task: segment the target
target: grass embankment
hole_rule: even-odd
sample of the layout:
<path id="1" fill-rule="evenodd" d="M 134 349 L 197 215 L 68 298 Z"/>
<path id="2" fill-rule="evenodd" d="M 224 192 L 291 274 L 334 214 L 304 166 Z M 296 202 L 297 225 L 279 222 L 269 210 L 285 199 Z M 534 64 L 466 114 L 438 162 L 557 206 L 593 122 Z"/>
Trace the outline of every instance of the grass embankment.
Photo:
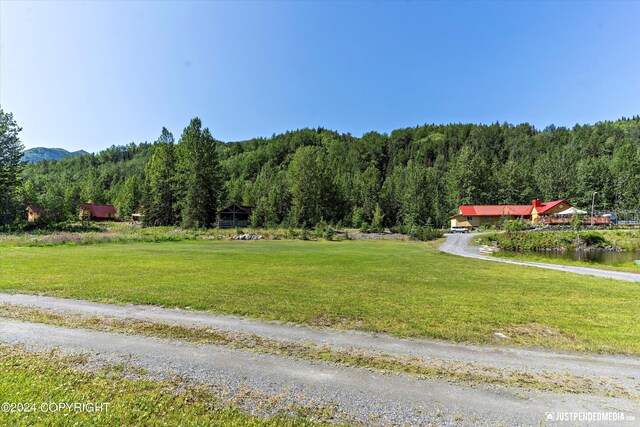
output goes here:
<path id="1" fill-rule="evenodd" d="M 493 256 L 521 261 L 529 261 L 553 264 L 592 268 L 595 268 L 604 270 L 628 272 L 640 274 L 640 266 L 632 262 L 628 262 L 616 264 L 605 264 L 593 262 L 575 260 L 563 258 L 556 258 L 544 256 L 535 252 L 509 252 L 503 251 L 492 254 Z M 640 259 L 640 253 L 638 253 L 638 259 Z"/>
<path id="2" fill-rule="evenodd" d="M 40 354 L 28 353 L 18 347 L 0 346 L 0 401 L 3 405 L 0 411 L 0 424 L 8 426 L 32 426 L 36 425 L 59 426 L 164 426 L 169 425 L 196 426 L 211 425 L 264 427 L 277 426 L 311 426 L 324 425 L 284 414 L 267 419 L 263 419 L 243 413 L 229 405 L 239 402 L 226 401 L 218 397 L 214 390 L 201 386 L 190 385 L 178 380 L 157 381 L 145 378 L 143 373 L 127 371 L 126 367 L 118 366 L 101 368 L 97 373 L 95 367 L 87 366 L 87 362 L 80 356 L 64 356 L 56 353 Z M 302 408 L 291 408 L 291 412 L 299 411 L 303 414 L 314 409 Z M 84 407 L 68 407 L 63 404 L 85 403 Z"/>
<path id="3" fill-rule="evenodd" d="M 577 235 L 575 231 L 544 231 L 540 232 L 512 231 L 511 232 L 483 234 L 481 237 L 484 243 L 497 242 L 500 248 L 509 251 L 539 251 L 559 249 L 569 250 L 576 249 Z M 580 244 L 594 250 L 613 249 L 628 251 L 640 251 L 640 230 L 592 230 L 579 232 Z"/>
<path id="4" fill-rule="evenodd" d="M 511 336 L 509 343 L 570 349 L 640 354 L 640 288 L 637 284 L 462 258 L 438 252 L 434 243 L 387 241 L 304 242 L 300 241 L 217 241 L 150 244 L 139 243 L 80 246 L 34 247 L 5 247 L 0 250 L 0 291 L 37 293 L 118 303 L 158 304 L 168 307 L 181 307 L 282 321 L 383 332 L 401 336 L 425 337 L 481 343 L 495 341 L 494 331 L 503 331 Z"/>
<path id="5" fill-rule="evenodd" d="M 605 269 L 615 271 L 622 271 L 640 273 L 640 266 L 631 261 L 608 265 L 607 264 L 581 261 L 563 257 L 549 257 L 541 254 L 548 251 L 568 251 L 576 250 L 577 236 L 575 231 L 546 231 L 542 232 L 510 232 L 485 234 L 481 235 L 481 244 L 496 244 L 502 251 L 494 255 L 524 261 L 531 261 Z M 640 260 L 640 230 L 595 230 L 579 232 L 580 246 L 582 250 L 601 251 L 607 250 L 620 251 L 630 251 L 637 252 Z"/>

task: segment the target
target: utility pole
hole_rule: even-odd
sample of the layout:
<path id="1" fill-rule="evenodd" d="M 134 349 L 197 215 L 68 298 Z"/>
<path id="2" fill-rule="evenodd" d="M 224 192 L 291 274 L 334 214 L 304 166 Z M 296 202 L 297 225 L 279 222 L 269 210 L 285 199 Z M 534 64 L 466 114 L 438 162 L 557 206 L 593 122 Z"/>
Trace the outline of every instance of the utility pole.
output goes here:
<path id="1" fill-rule="evenodd" d="M 595 195 L 598 193 L 594 191 L 593 193 L 592 200 L 591 218 L 591 226 L 593 227 L 594 209 Z"/>

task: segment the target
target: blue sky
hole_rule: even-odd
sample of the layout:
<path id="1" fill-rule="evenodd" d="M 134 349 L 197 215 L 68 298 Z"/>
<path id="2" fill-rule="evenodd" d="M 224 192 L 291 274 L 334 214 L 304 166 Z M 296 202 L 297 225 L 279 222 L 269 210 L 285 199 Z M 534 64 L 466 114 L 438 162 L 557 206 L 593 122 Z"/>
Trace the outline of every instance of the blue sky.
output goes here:
<path id="1" fill-rule="evenodd" d="M 225 141 L 243 140 L 299 128 L 320 126 L 358 135 L 373 129 L 381 132 L 426 123 L 477 122 L 529 122 L 542 129 L 549 124 L 569 126 L 640 114 L 640 2 L 471 2 L 292 1 L 284 2 L 127 2 L 123 1 L 21 2 L 1 0 L 0 5 L 0 105 L 12 113 L 24 129 L 20 137 L 27 147 L 43 146 L 96 151 L 115 144 L 156 140 L 163 125 L 179 136 L 191 117 L 199 116 L 217 139 Z"/>

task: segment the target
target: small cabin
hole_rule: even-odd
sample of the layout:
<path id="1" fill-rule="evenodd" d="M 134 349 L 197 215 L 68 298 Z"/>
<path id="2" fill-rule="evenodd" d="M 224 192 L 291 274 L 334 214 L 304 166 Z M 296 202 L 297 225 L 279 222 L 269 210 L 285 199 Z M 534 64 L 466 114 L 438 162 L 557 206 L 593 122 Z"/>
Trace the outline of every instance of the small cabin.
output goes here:
<path id="1" fill-rule="evenodd" d="M 231 205 L 219 211 L 217 215 L 217 228 L 227 228 L 246 227 L 250 226 L 251 221 L 252 207 L 237 205 Z"/>
<path id="2" fill-rule="evenodd" d="M 108 204 L 81 204 L 79 207 L 80 213 L 78 218 L 82 221 L 112 221 L 116 220 L 116 210 L 115 206 Z"/>
<path id="3" fill-rule="evenodd" d="M 134 223 L 139 223 L 142 219 L 144 215 L 144 208 L 143 206 L 139 206 L 131 215 L 131 221 Z"/>
<path id="4" fill-rule="evenodd" d="M 27 206 L 26 210 L 28 215 L 28 222 L 33 222 L 40 218 L 44 213 L 44 209 L 38 206 L 32 205 L 28 206 Z"/>

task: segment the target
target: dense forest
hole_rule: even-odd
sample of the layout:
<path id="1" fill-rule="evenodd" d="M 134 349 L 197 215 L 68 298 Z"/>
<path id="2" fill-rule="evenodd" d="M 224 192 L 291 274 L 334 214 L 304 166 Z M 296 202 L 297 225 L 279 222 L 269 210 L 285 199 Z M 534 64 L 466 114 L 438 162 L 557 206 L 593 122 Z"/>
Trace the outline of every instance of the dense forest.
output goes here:
<path id="1" fill-rule="evenodd" d="M 460 204 L 528 204 L 535 196 L 547 200 L 563 198 L 580 207 L 590 206 L 593 192 L 597 190 L 596 209 L 640 209 L 640 116 L 570 128 L 550 126 L 541 131 L 528 124 L 468 124 L 426 125 L 395 130 L 389 134 L 370 132 L 358 137 L 321 128 L 298 130 L 242 142 L 225 143 L 215 140 L 198 119 L 194 119 L 175 142 L 172 134 L 164 128 L 156 142 L 115 146 L 96 154 L 24 165 L 21 183 L 12 190 L 10 213 L 15 221 L 24 221 L 26 204 L 43 206 L 53 220 L 76 219 L 79 202 L 114 203 L 120 216 L 126 218 L 141 205 L 146 206 L 148 224 L 177 224 L 200 227 L 212 225 L 216 209 L 232 203 L 254 206 L 253 225 L 258 226 L 313 226 L 321 221 L 360 228 L 364 223 L 388 226 L 447 226 L 449 217 Z"/>

